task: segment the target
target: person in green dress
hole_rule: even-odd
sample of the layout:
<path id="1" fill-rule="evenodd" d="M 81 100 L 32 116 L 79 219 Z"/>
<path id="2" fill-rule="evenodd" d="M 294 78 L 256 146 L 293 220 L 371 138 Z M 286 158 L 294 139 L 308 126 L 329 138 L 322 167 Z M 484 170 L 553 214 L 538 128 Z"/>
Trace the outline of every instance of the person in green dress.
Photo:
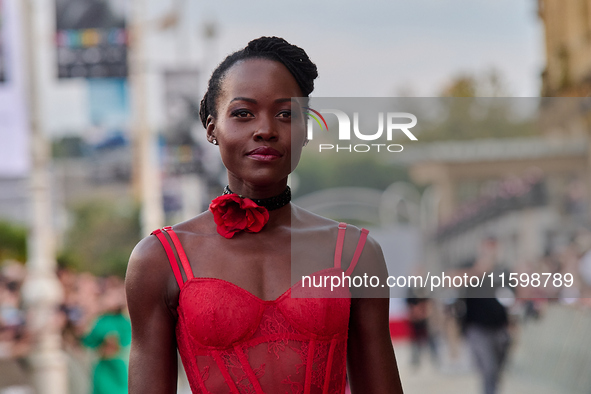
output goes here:
<path id="1" fill-rule="evenodd" d="M 125 297 L 123 287 L 116 281 L 109 282 L 103 297 L 103 312 L 95 321 L 90 331 L 82 337 L 82 345 L 98 351 L 98 360 L 94 367 L 92 382 L 92 394 L 126 394 L 128 390 L 128 371 L 129 348 L 131 341 L 131 327 L 129 319 L 124 313 L 125 305 Z"/>

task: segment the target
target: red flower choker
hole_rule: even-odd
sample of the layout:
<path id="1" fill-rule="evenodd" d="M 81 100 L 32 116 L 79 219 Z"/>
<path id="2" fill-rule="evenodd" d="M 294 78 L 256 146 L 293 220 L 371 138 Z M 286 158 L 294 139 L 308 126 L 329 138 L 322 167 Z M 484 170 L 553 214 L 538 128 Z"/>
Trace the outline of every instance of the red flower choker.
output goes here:
<path id="1" fill-rule="evenodd" d="M 254 233 L 261 231 L 268 221 L 269 217 L 269 211 L 283 207 L 291 201 L 291 191 L 289 187 L 280 195 L 264 199 L 251 199 L 240 196 L 238 194 L 231 192 L 228 186 L 226 186 L 222 195 L 214 199 L 209 206 L 209 210 L 213 213 L 215 222 L 217 226 L 217 232 L 225 238 L 231 238 L 237 233 L 243 231 Z"/>

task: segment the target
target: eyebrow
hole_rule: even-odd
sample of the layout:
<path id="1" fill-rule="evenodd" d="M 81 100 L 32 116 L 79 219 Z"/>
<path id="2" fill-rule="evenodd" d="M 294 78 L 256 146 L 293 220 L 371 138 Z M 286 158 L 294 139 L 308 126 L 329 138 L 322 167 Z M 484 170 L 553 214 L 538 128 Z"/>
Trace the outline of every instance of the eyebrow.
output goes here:
<path id="1" fill-rule="evenodd" d="M 243 97 L 235 97 L 229 102 L 239 101 L 243 101 L 250 102 L 256 104 L 258 103 L 257 100 L 251 98 Z M 281 98 L 276 100 L 275 99 L 275 103 L 291 102 L 291 98 Z"/>

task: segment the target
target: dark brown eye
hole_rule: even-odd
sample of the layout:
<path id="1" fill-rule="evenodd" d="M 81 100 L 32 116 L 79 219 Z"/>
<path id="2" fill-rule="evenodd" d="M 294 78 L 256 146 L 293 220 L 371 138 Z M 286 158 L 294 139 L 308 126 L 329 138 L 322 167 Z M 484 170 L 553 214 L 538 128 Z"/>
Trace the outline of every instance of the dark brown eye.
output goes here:
<path id="1" fill-rule="evenodd" d="M 250 111 L 242 109 L 238 109 L 240 110 L 235 110 L 231 112 L 231 115 L 234 117 L 244 118 L 252 116 L 252 114 Z"/>

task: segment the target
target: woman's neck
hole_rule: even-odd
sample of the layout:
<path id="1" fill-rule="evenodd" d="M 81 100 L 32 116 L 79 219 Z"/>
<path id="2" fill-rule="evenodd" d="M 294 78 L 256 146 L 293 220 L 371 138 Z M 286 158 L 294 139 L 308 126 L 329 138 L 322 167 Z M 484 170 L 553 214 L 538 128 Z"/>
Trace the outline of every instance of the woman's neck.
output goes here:
<path id="1" fill-rule="evenodd" d="M 259 199 L 251 198 L 246 197 L 234 192 L 227 186 L 223 190 L 223 195 L 231 195 L 229 194 L 237 195 L 242 198 L 246 198 L 252 201 L 259 206 L 267 209 L 267 211 L 271 211 L 276 210 L 288 204 L 291 200 L 291 189 L 287 185 L 282 193 L 272 197 Z"/>
<path id="2" fill-rule="evenodd" d="M 285 192 L 287 185 L 287 180 L 270 185 L 263 186 L 250 184 L 245 182 L 234 181 L 230 178 L 228 186 L 232 193 L 235 193 L 243 197 L 253 199 L 265 199 L 278 196 Z"/>

